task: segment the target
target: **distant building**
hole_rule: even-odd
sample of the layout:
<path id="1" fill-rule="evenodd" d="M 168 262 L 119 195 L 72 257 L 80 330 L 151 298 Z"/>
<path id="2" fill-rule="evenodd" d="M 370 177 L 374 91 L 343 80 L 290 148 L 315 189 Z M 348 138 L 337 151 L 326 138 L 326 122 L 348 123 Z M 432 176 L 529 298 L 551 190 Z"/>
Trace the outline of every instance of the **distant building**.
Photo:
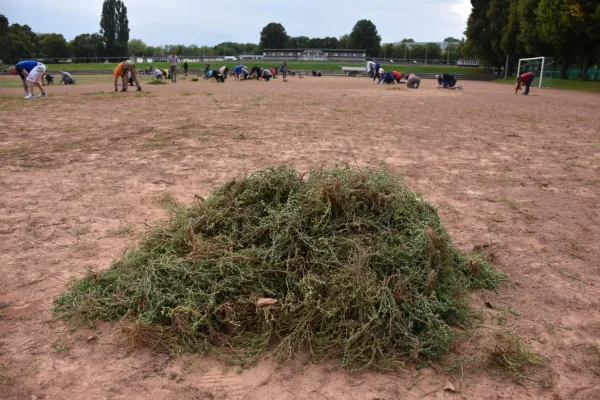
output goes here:
<path id="1" fill-rule="evenodd" d="M 264 49 L 264 60 L 280 61 L 286 59 L 289 61 L 334 61 L 357 62 L 365 61 L 366 57 L 366 50 L 350 49 Z"/>
<path id="2" fill-rule="evenodd" d="M 264 55 L 240 55 L 237 57 L 241 60 L 262 60 L 264 57 Z"/>
<path id="3" fill-rule="evenodd" d="M 403 44 L 404 44 L 408 47 L 411 47 L 416 45 L 420 45 L 425 46 L 428 44 L 432 43 L 437 45 L 443 50 L 444 50 L 451 45 L 456 45 L 459 43 L 455 42 L 447 42 L 443 41 L 445 42 L 408 42 L 404 43 L 400 42 L 391 43 L 396 46 Z"/>

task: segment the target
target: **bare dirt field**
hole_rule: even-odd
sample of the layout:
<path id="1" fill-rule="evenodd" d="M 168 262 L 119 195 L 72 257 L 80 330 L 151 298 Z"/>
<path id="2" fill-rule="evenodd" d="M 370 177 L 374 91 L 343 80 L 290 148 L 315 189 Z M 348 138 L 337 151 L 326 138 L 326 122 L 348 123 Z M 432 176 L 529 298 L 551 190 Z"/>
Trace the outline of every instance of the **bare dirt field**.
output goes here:
<path id="1" fill-rule="evenodd" d="M 431 398 L 502 399 L 600 399 L 600 95 L 533 89 L 533 96 L 514 96 L 510 87 L 491 83 L 464 83 L 465 92 L 438 90 L 432 80 L 416 91 L 401 85 L 385 87 L 363 78 L 289 78 L 289 82 L 184 82 L 166 85 L 144 85 L 144 92 L 113 93 L 110 81 L 48 88 L 51 98 L 24 101 L 21 88 L 0 88 L 0 399 L 398 399 Z M 192 355 L 173 357 L 146 349 L 133 349 L 123 342 L 118 324 L 104 323 L 74 331 L 51 314 L 52 303 L 72 277 L 105 268 L 154 221 L 166 217 L 161 204 L 169 196 L 189 204 L 195 195 L 206 196 L 227 178 L 276 164 L 287 164 L 303 171 L 313 167 L 345 162 L 355 165 L 386 163 L 394 171 L 405 173 L 408 185 L 438 207 L 448 229 L 460 250 L 484 249 L 509 281 L 497 292 L 476 292 L 472 302 L 486 317 L 476 332 L 443 360 L 426 366 L 410 364 L 403 373 L 346 373 L 336 362 L 314 365 L 302 357 L 280 368 L 267 358 L 251 369 L 237 370 L 208 357 Z M 549 362 L 520 383 L 476 364 L 479 344 L 498 330 L 508 330 L 527 340 Z M 458 392 L 443 391 L 447 380 L 454 384 Z"/>

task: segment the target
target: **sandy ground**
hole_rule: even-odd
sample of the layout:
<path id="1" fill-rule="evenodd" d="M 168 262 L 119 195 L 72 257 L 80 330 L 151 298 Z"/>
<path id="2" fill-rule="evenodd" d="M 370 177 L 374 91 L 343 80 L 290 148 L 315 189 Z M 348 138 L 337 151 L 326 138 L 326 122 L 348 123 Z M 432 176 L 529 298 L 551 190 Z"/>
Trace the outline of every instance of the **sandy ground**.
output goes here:
<path id="1" fill-rule="evenodd" d="M 24 101 L 20 89 L 0 89 L 0 399 L 402 399 L 425 398 L 513 399 L 600 399 L 600 156 L 600 95 L 534 89 L 532 97 L 515 96 L 507 85 L 464 82 L 465 92 L 438 91 L 430 80 L 420 90 L 376 85 L 364 78 L 307 78 L 288 81 L 211 83 L 186 81 L 162 86 L 144 85 L 144 93 L 113 93 L 110 83 L 48 88 L 51 98 Z M 396 171 L 406 173 L 409 185 L 437 206 L 460 249 L 486 248 L 498 269 L 508 275 L 509 281 L 500 291 L 473 294 L 474 305 L 485 312 L 486 320 L 478 333 L 511 328 L 551 361 L 523 384 L 471 366 L 462 351 L 470 351 L 468 342 L 442 362 L 420 370 L 413 366 L 398 374 L 346 373 L 334 363 L 315 365 L 299 359 L 279 369 L 268 359 L 256 367 L 239 372 L 212 359 L 189 355 L 175 358 L 145 349 L 131 349 L 123 343 L 117 324 L 99 323 L 95 329 L 71 330 L 51 313 L 52 302 L 73 276 L 81 276 L 87 269 L 102 270 L 144 231 L 147 225 L 165 216 L 160 204 L 169 194 L 181 202 L 191 202 L 195 195 L 205 196 L 226 178 L 275 164 L 288 164 L 301 170 L 338 162 L 360 165 L 384 162 Z M 461 392 L 444 392 L 444 382 L 451 381 Z M 448 363 L 461 366 L 462 374 L 449 373 Z"/>

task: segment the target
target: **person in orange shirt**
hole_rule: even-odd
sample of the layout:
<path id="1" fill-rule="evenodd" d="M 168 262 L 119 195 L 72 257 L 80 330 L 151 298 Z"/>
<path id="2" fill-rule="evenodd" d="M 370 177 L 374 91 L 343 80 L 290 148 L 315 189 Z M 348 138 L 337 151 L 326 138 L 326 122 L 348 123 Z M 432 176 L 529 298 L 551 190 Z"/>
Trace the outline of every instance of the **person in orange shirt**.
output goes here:
<path id="1" fill-rule="evenodd" d="M 397 83 L 399 84 L 403 76 L 402 73 L 401 73 L 397 71 L 392 71 L 392 75 L 393 75 L 396 82 Z"/>
<path id="2" fill-rule="evenodd" d="M 135 83 L 137 87 L 137 91 L 143 91 L 137 77 L 135 65 L 131 60 L 127 60 L 120 63 L 114 71 L 114 84 L 115 92 L 119 91 L 118 90 L 117 84 L 119 76 L 121 77 L 123 86 L 121 91 L 126 93 L 127 89 L 126 79 L 128 72 L 131 73 L 131 77 Z"/>

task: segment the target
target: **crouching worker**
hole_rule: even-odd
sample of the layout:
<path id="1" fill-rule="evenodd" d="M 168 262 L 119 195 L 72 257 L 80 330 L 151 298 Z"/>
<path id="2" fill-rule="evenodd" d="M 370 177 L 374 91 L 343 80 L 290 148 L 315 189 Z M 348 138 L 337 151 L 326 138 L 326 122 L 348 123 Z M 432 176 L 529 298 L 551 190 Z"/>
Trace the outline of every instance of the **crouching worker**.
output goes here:
<path id="1" fill-rule="evenodd" d="M 420 85 L 421 80 L 418 76 L 413 73 L 410 73 L 407 80 L 406 85 L 407 83 L 407 88 L 414 89 L 418 89 Z"/>
<path id="2" fill-rule="evenodd" d="M 11 75 L 19 75 L 22 80 L 24 90 L 26 94 L 25 99 L 31 99 L 36 97 L 34 93 L 34 87 L 38 87 L 41 92 L 41 97 L 46 97 L 47 95 L 45 92 L 41 83 L 42 78 L 46 71 L 46 67 L 44 64 L 37 61 L 30 60 L 26 60 L 18 63 L 13 67 L 8 68 Z"/>
<path id="3" fill-rule="evenodd" d="M 119 77 L 121 77 L 122 81 L 122 92 L 127 92 L 126 76 L 131 72 L 131 77 L 135 83 L 137 87 L 137 91 L 142 91 L 142 88 L 138 81 L 136 72 L 135 65 L 132 61 L 127 60 L 120 63 L 114 71 L 114 84 L 115 92 L 119 91 L 117 86 Z"/>
<path id="4" fill-rule="evenodd" d="M 381 75 L 379 82 L 383 81 L 384 84 L 394 84 L 395 78 L 393 73 L 392 72 L 388 72 Z"/>
<path id="5" fill-rule="evenodd" d="M 52 75 L 48 74 L 45 75 L 46 84 L 49 85 L 54 83 L 54 77 Z"/>
<path id="6" fill-rule="evenodd" d="M 153 79 L 163 79 L 163 72 L 159 69 L 155 69 L 153 73 Z"/>
<path id="7" fill-rule="evenodd" d="M 444 74 L 440 75 L 436 75 L 436 78 L 438 82 L 438 88 L 442 88 L 447 89 L 454 90 L 456 89 L 463 90 L 462 85 L 460 85 L 456 86 L 457 80 L 455 76 L 450 74 Z"/>
<path id="8" fill-rule="evenodd" d="M 65 71 L 59 71 L 60 76 L 61 74 L 61 79 L 59 83 L 59 84 L 63 84 L 64 83 L 65 85 L 70 84 L 74 84 L 77 82 L 76 81 L 72 76 L 71 74 Z"/>
<path id="9" fill-rule="evenodd" d="M 532 84 L 535 77 L 533 73 L 534 72 L 527 72 L 517 77 L 517 82 L 515 90 L 515 94 L 517 94 L 520 89 L 521 91 L 521 84 L 525 84 L 525 91 L 522 95 L 528 95 Z"/>
<path id="10" fill-rule="evenodd" d="M 394 79 L 396 83 L 400 84 L 402 82 L 400 82 L 403 76 L 402 73 L 401 73 L 397 71 L 392 71 L 392 75 L 394 76 Z"/>

